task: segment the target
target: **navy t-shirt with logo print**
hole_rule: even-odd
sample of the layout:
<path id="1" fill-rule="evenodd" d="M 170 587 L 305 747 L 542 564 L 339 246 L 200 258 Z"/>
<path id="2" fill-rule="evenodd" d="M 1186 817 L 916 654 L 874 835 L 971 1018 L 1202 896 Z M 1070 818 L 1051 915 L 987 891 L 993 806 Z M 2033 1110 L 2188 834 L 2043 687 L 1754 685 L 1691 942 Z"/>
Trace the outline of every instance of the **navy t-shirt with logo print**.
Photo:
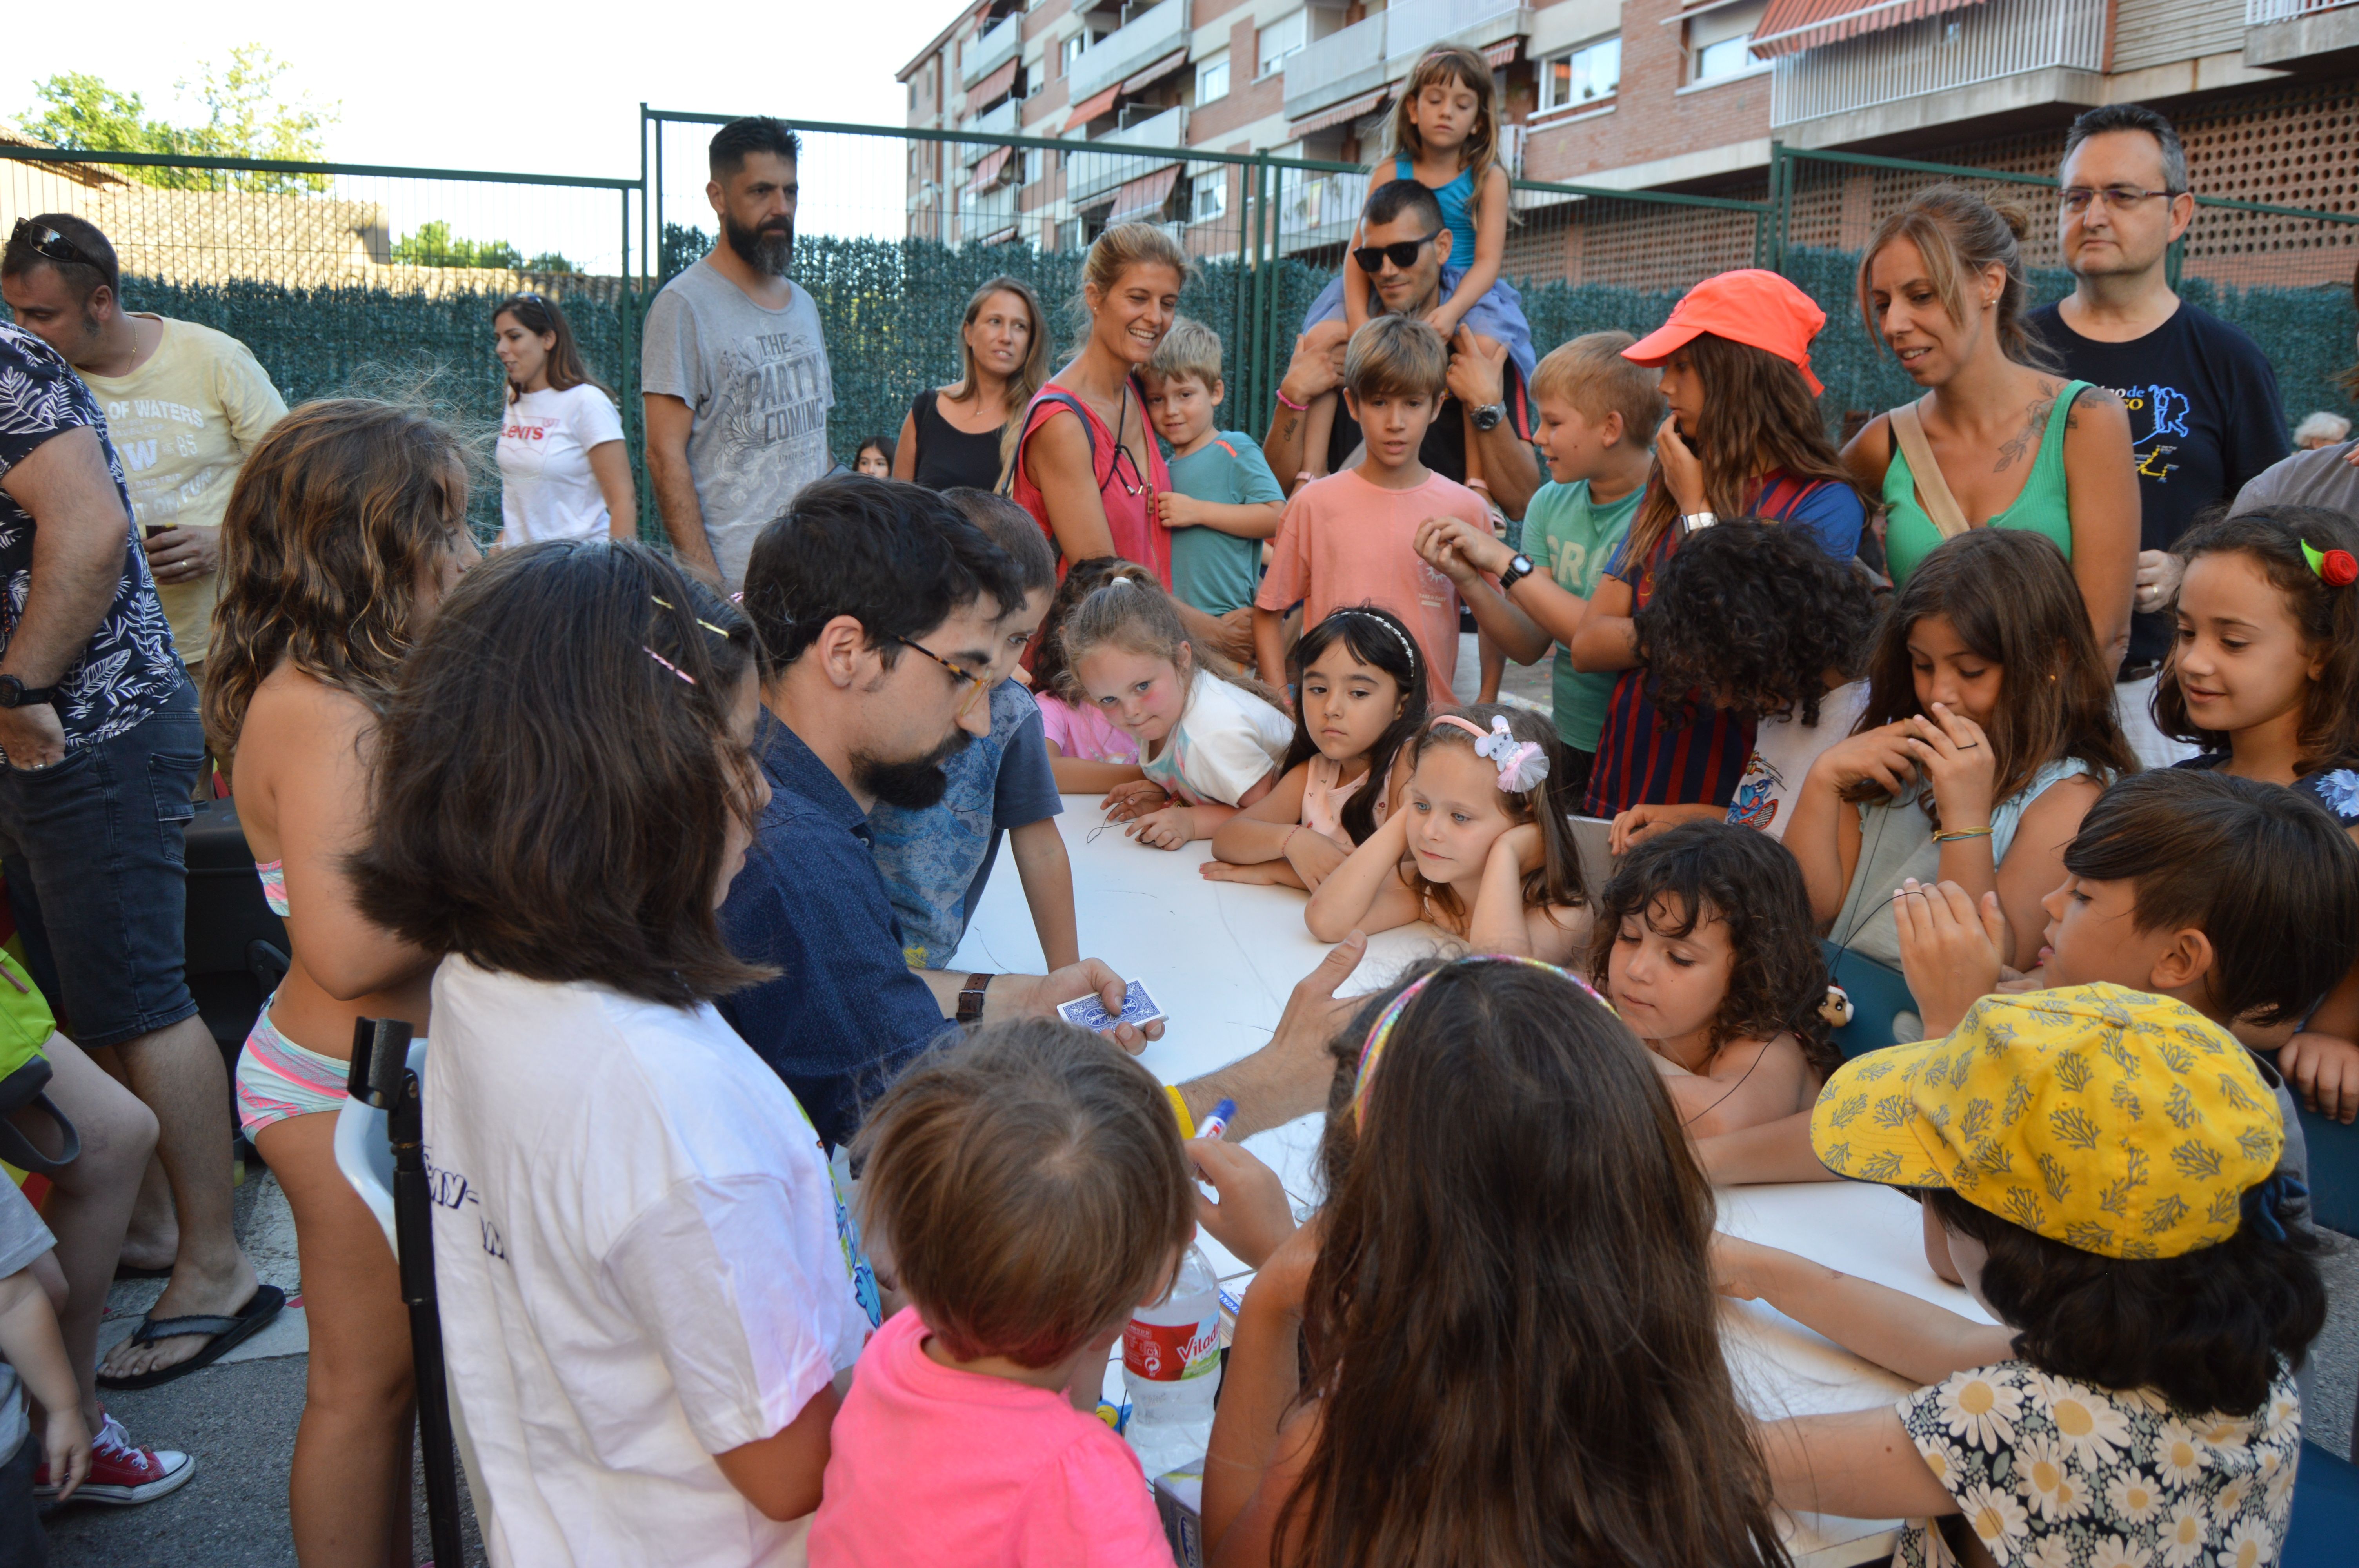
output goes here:
<path id="1" fill-rule="evenodd" d="M 2121 398 L 2127 411 L 2140 488 L 2142 550 L 2169 550 L 2196 517 L 2207 509 L 2234 500 L 2245 484 L 2287 455 L 2289 446 L 2276 371 L 2256 341 L 2243 330 L 2183 299 L 2172 316 L 2152 332 L 2125 342 L 2099 341 L 2074 332 L 2053 304 L 2029 313 L 2026 326 L 2060 356 L 2063 374 L 2104 386 Z M 2160 660 L 2170 647 L 2174 620 L 2165 613 L 2135 614 L 2126 662 L 2134 665 Z"/>

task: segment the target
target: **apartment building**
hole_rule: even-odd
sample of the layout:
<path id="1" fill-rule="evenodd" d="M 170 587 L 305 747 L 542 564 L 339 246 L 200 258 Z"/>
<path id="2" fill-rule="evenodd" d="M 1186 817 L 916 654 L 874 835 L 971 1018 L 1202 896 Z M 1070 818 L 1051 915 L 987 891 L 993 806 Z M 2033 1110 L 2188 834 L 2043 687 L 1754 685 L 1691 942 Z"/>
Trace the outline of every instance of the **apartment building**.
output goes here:
<path id="1" fill-rule="evenodd" d="M 1108 222 L 1144 218 L 1170 224 L 1202 253 L 1235 250 L 1241 189 L 1235 168 L 1184 157 L 1193 147 L 1359 163 L 1375 155 L 1405 71 L 1434 42 L 1465 43 L 1492 64 L 1512 171 L 1535 181 L 1759 198 L 1775 143 L 2035 172 L 2051 171 L 2071 118 L 2093 103 L 2139 100 L 2172 113 L 2188 144 L 2193 186 L 2205 194 L 2335 211 L 2359 211 L 2359 0 L 973 0 L 902 69 L 911 126 L 1056 137 L 1071 151 L 912 142 L 907 189 L 910 232 L 954 243 L 1007 241 L 1074 248 Z M 1719 214 L 1527 190 L 1511 239 L 1511 275 L 1672 284 L 1708 255 L 1749 254 L 1751 226 Z M 2228 282 L 2317 283 L 2350 277 L 2359 237 L 2265 216 L 2206 211 L 2190 243 L 2190 265 Z M 1852 249 L 1920 178 L 1854 165 L 1805 164 L 1797 168 L 1793 242 Z M 1278 191 L 1283 249 L 1333 254 L 1365 193 L 1365 177 L 1289 172 Z"/>

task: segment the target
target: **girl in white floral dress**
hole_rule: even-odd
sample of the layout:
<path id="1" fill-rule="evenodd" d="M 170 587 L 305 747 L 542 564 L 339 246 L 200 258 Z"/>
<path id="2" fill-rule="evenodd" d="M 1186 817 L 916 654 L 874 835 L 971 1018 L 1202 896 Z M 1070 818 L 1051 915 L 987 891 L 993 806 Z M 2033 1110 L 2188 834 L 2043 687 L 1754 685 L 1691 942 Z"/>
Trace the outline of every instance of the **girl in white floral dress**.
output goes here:
<path id="1" fill-rule="evenodd" d="M 2308 1231 L 2286 1224 L 2279 1111 L 2243 1047 L 2179 1001 L 2097 984 L 1982 1000 L 1948 1037 L 1876 1052 L 1847 1063 L 1827 1084 L 1811 1119 L 1812 1148 L 1839 1175 L 1921 1190 L 1968 1289 L 2004 1327 L 1975 1323 L 1913 1296 L 1723 1236 L 1714 1244 L 1723 1292 L 1759 1300 L 1922 1386 L 1888 1407 L 1766 1422 L 1760 1432 L 1777 1499 L 1788 1509 L 1907 1521 L 1893 1562 L 1904 1568 L 1990 1562 L 2009 1568 L 2262 1568 L 2277 1561 L 2289 1517 L 2301 1414 L 2291 1367 L 2324 1324 L 2325 1296 Z"/>

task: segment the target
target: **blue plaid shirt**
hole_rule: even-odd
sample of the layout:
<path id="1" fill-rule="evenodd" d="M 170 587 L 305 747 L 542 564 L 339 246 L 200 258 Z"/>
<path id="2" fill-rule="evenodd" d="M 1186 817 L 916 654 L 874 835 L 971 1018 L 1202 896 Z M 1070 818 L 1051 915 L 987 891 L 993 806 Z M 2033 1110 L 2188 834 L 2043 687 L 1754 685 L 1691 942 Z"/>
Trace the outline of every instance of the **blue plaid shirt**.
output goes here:
<path id="1" fill-rule="evenodd" d="M 867 817 L 838 778 L 787 726 L 766 716 L 761 763 L 774 790 L 756 838 L 720 913 L 723 933 L 741 959 L 778 968 L 780 978 L 719 1000 L 722 1015 L 795 1093 L 822 1139 L 832 1146 L 847 1141 L 859 1125 L 863 1100 L 873 1100 L 904 1066 L 951 1025 L 903 956 L 904 938 L 876 865 Z"/>

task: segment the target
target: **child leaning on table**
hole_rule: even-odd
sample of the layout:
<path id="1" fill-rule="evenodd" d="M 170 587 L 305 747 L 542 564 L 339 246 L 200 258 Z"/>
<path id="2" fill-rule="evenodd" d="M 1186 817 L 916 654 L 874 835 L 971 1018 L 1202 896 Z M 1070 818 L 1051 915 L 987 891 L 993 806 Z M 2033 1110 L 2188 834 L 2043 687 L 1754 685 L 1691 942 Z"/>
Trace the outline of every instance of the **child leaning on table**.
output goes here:
<path id="1" fill-rule="evenodd" d="M 1054 551 L 1029 515 L 1007 498 L 959 487 L 944 492 L 975 526 L 1010 557 L 1026 591 L 1022 604 L 1001 607 L 996 655 L 984 678 L 991 714 L 990 734 L 969 741 L 940 763 L 949 784 L 937 805 L 916 810 L 879 803 L 869 814 L 876 863 L 901 928 L 905 957 L 913 968 L 943 968 L 955 953 L 993 869 L 1003 832 L 1007 835 L 1046 961 L 1051 969 L 1080 962 L 1070 860 L 1055 818 L 1062 809 L 1038 705 L 1014 672 L 1040 624 L 1056 588 Z"/>
<path id="2" fill-rule="evenodd" d="M 1782 1563 L 1762 1466 L 1722 1352 L 1709 1264 L 1713 1198 L 1683 1146 L 1673 1108 L 1639 1044 L 1588 987 L 1564 971 L 1529 960 L 1473 958 L 1423 965 L 1368 1002 L 1337 1038 L 1321 1160 L 1329 1202 L 1298 1232 L 1274 1175 L 1240 1148 L 1199 1139 L 1188 1150 L 1223 1195 L 1204 1223 L 1259 1271 L 1243 1301 L 1205 1467 L 1201 1522 L 1214 1568 L 1340 1563 L 1586 1563 L 1632 1561 L 1757 1568 Z"/>
<path id="3" fill-rule="evenodd" d="M 1062 793 L 1102 794 L 1144 779 L 1136 739 L 1109 720 L 1082 688 L 1064 653 L 1062 630 L 1073 609 L 1094 589 L 1119 577 L 1153 587 L 1155 579 L 1147 568 L 1110 555 L 1072 564 L 1052 599 L 1036 640 L 1031 667 L 1033 695 L 1041 714 L 1052 770 Z"/>
<path id="4" fill-rule="evenodd" d="M 860 1137 L 863 1223 L 873 1256 L 911 1302 L 870 1339 L 832 1429 L 821 1502 L 809 1539 L 813 1568 L 897 1568 L 908 1563 L 1170 1565 L 1171 1558 L 1137 1458 L 1106 1424 L 1070 1402 L 1068 1388 L 1094 1389 L 1135 1307 L 1162 1295 L 1193 1232 L 1194 1198 L 1169 1099 L 1147 1070 L 1084 1031 L 1054 1020 L 1024 1020 L 992 1025 L 907 1071 L 875 1108 Z"/>
<path id="5" fill-rule="evenodd" d="M 1137 742 L 1145 782 L 1116 787 L 1103 803 L 1140 843 L 1169 850 L 1211 835 L 1239 808 L 1262 799 L 1275 784 L 1294 727 L 1267 688 L 1231 672 L 1225 661 L 1199 648 L 1186 632 L 1174 601 L 1153 583 L 1121 574 L 1090 594 L 1074 608 L 1061 631 L 1064 655 L 1083 690 L 1102 715 Z"/>
<path id="6" fill-rule="evenodd" d="M 1907 1521 L 1894 1563 L 1912 1568 L 1988 1556 L 2006 1564 L 2262 1564 L 2276 1562 L 2289 1514 L 2301 1430 L 2293 1366 L 2324 1323 L 2326 1299 L 2308 1231 L 2288 1222 L 2277 1108 L 2245 1050 L 2224 1032 L 2178 1002 L 2103 984 L 1986 999 L 1947 1037 L 1870 1054 L 1840 1068 L 1812 1114 L 1812 1146 L 1843 1176 L 1920 1190 L 1969 1291 L 2004 1326 L 1978 1325 L 1935 1305 L 1781 1251 L 1723 1238 L 1715 1243 L 1722 1292 L 1760 1301 L 1921 1386 L 1892 1406 L 1765 1422 L 1760 1433 L 1778 1501 L 1791 1510 Z"/>
<path id="7" fill-rule="evenodd" d="M 13 1182 L 0 1176 L 0 1563 L 32 1563 L 45 1561 L 44 1539 L 33 1494 L 35 1470 L 46 1464 L 49 1476 L 64 1478 L 51 1501 L 62 1503 L 81 1486 L 90 1471 L 92 1437 L 82 1418 L 77 1379 L 66 1354 L 50 1297 L 32 1273 L 32 1263 L 55 1247 L 55 1238 Z M 40 1433 L 32 1432 L 26 1391 L 39 1400 L 46 1416 Z"/>
<path id="8" fill-rule="evenodd" d="M 1256 439 L 1243 432 L 1217 430 L 1213 416 L 1224 395 L 1220 338 L 1201 321 L 1178 317 L 1158 347 L 1144 374 L 1146 414 L 1173 449 L 1168 464 L 1171 488 L 1154 496 L 1159 518 L 1171 534 L 1171 592 L 1180 601 L 1215 619 L 1234 615 L 1248 617 L 1260 574 L 1263 541 L 1277 534 L 1285 497 Z"/>

